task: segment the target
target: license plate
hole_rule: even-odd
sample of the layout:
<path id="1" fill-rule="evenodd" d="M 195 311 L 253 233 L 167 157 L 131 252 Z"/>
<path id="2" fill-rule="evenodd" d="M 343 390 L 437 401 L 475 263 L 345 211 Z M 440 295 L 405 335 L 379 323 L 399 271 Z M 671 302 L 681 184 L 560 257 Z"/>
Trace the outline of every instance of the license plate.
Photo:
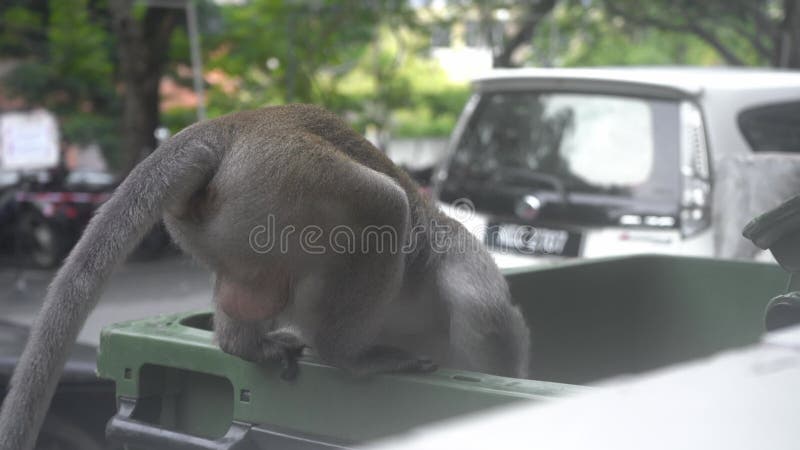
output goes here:
<path id="1" fill-rule="evenodd" d="M 580 234 L 566 231 L 516 224 L 490 224 L 487 230 L 486 239 L 488 246 L 508 250 L 523 254 L 540 255 L 578 256 L 580 245 Z"/>

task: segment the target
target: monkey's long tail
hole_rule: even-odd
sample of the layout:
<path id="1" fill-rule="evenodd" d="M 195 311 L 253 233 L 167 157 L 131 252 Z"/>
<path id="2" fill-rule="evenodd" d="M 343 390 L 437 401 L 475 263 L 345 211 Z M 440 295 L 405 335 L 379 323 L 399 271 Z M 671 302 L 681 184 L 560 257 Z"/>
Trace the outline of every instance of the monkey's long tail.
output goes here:
<path id="1" fill-rule="evenodd" d="M 134 169 L 92 219 L 82 237 L 70 254 L 50 285 L 42 309 L 33 324 L 28 342 L 11 379 L 9 391 L 0 410 L 0 450 L 27 450 L 33 448 L 68 355 L 88 315 L 94 307 L 107 279 L 117 264 L 127 256 L 162 215 L 164 208 L 176 202 L 184 201 L 194 192 L 206 184 L 216 170 L 221 150 L 197 137 L 203 135 L 197 130 L 191 133 L 181 132 L 166 142 Z M 192 127 L 209 128 L 209 121 Z"/>

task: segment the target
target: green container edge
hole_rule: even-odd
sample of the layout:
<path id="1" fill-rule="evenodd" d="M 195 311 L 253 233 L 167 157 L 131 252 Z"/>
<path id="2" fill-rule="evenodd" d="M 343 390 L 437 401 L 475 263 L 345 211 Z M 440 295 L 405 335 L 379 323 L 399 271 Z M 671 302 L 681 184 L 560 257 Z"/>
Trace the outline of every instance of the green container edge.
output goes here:
<path id="1" fill-rule="evenodd" d="M 518 401 L 528 400 L 541 401 L 582 391 L 588 388 L 569 384 L 502 377 L 467 371 L 440 369 L 430 374 L 385 374 L 363 379 L 355 379 L 339 369 L 322 364 L 311 357 L 301 357 L 299 378 L 291 382 L 280 379 L 280 364 L 258 365 L 224 353 L 214 344 L 212 332 L 184 325 L 181 321 L 199 314 L 211 314 L 207 309 L 116 323 L 102 329 L 97 361 L 98 376 L 116 382 L 116 396 L 137 399 L 150 395 L 141 389 L 140 376 L 144 367 L 151 365 L 217 376 L 228 380 L 232 387 L 233 403 L 232 420 L 256 425 L 261 424 L 354 442 L 360 442 L 400 432 L 423 424 Z"/>
<path id="2" fill-rule="evenodd" d="M 353 442 L 361 442 L 383 437 L 436 421 L 518 401 L 542 401 L 577 393 L 594 388 L 571 384 L 501 377 L 473 372 L 444 369 L 428 374 L 389 374 L 358 380 L 337 369 L 305 356 L 300 363 L 300 375 L 295 382 L 281 380 L 279 364 L 260 366 L 222 352 L 213 342 L 212 332 L 181 324 L 185 319 L 201 314 L 211 314 L 207 309 L 123 322 L 106 327 L 102 331 L 97 363 L 99 376 L 116 382 L 117 396 L 138 399 L 150 395 L 140 389 L 140 373 L 143 367 L 152 365 L 217 376 L 228 380 L 232 387 L 232 420 L 257 425 L 265 425 Z M 646 261 L 653 259 L 717 264 L 715 260 L 684 256 L 637 255 L 576 261 L 564 261 L 551 265 L 542 265 L 504 270 L 506 277 L 532 271 L 543 272 L 574 266 L 590 265 L 626 259 Z M 729 267 L 763 266 L 750 262 L 724 261 Z M 195 430 L 202 430 L 204 419 L 195 417 Z"/>

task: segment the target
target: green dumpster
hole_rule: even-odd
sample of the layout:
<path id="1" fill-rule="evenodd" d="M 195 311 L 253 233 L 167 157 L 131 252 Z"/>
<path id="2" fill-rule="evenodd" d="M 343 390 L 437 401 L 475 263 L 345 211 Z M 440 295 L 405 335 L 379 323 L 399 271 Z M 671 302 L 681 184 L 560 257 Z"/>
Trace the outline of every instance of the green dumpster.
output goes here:
<path id="1" fill-rule="evenodd" d="M 135 448 L 239 449 L 252 448 L 335 448 L 371 440 L 435 421 L 520 400 L 539 401 L 569 394 L 608 377 L 641 372 L 756 342 L 763 331 L 764 308 L 771 298 L 784 291 L 787 276 L 777 265 L 664 256 L 637 256 L 565 263 L 506 273 L 515 300 L 521 307 L 532 329 L 531 380 L 523 380 L 443 369 L 427 375 L 384 375 L 361 381 L 306 357 L 297 381 L 282 381 L 279 366 L 258 366 L 221 352 L 212 342 L 210 312 L 184 313 L 112 325 L 103 331 L 98 359 L 99 375 L 115 381 L 120 410 L 108 425 L 109 437 Z"/>

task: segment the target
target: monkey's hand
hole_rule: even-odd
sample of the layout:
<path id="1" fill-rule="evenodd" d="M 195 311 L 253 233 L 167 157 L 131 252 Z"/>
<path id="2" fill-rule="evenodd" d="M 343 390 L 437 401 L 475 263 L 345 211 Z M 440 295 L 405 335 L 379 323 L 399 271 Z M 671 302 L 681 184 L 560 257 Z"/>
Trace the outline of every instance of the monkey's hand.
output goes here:
<path id="1" fill-rule="evenodd" d="M 306 345 L 295 335 L 287 331 L 274 331 L 267 334 L 261 344 L 261 348 L 264 359 L 268 361 L 280 361 L 282 367 L 281 378 L 288 381 L 296 379 L 298 372 L 298 366 L 297 359 L 301 356 Z"/>

